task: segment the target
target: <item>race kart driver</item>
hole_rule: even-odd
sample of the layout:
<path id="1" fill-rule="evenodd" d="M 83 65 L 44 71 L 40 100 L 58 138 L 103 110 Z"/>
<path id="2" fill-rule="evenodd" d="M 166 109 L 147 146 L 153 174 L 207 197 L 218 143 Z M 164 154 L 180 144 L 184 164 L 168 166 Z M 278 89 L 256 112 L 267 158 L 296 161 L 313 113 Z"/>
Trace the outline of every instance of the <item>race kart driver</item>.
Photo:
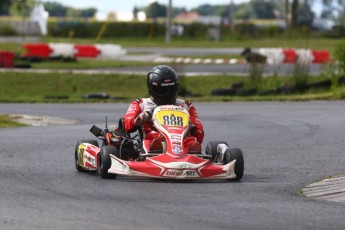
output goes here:
<path id="1" fill-rule="evenodd" d="M 129 133 L 137 127 L 141 128 L 144 136 L 142 152 L 145 153 L 158 153 L 163 151 L 162 141 L 164 141 L 162 135 L 154 129 L 152 121 L 152 115 L 153 111 L 157 106 L 164 105 L 176 105 L 187 109 L 190 115 L 191 127 L 188 136 L 184 141 L 184 146 L 189 149 L 189 153 L 201 153 L 201 146 L 204 136 L 204 130 L 195 108 L 190 102 L 181 99 L 177 99 L 179 88 L 179 79 L 177 74 L 173 68 L 165 65 L 160 65 L 152 68 L 147 75 L 147 86 L 150 97 L 148 98 L 142 98 L 134 100 L 130 105 L 124 117 L 124 130 Z"/>

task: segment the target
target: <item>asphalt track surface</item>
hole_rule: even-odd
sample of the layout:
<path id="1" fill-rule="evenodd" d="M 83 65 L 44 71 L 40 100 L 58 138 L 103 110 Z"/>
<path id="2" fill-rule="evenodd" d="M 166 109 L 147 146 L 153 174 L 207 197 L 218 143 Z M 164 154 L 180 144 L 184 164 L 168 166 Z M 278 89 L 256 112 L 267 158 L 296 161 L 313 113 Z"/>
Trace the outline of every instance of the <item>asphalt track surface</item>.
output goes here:
<path id="1" fill-rule="evenodd" d="M 158 47 L 158 48 L 151 47 L 147 48 L 139 47 L 128 47 L 124 48 L 126 49 L 128 53 L 143 53 L 152 54 L 152 53 L 169 56 L 169 55 L 178 56 L 178 55 L 185 56 L 191 55 L 192 56 L 204 56 L 205 54 L 212 55 L 239 55 L 245 49 L 243 48 L 199 48 L 201 47 L 195 48 L 187 47 L 179 48 L 173 47 L 175 48 L 165 48 L 167 47 L 162 48 Z M 252 51 L 257 52 L 257 49 L 252 49 Z"/>
<path id="2" fill-rule="evenodd" d="M 308 102 L 217 103 L 199 103 L 195 104 L 206 131 L 204 146 L 210 140 L 226 140 L 231 146 L 243 149 L 245 164 L 245 173 L 241 182 L 206 181 L 173 181 L 120 177 L 115 180 L 103 180 L 94 173 L 78 173 L 74 167 L 74 145 L 78 140 L 94 138 L 88 131 L 92 124 L 103 126 L 106 115 L 112 121 L 123 115 L 128 105 L 124 104 L 0 104 L 0 113 L 40 115 L 79 120 L 79 124 L 41 127 L 0 128 L 0 229 L 154 229 L 160 230 L 202 229 L 267 229 L 345 229 L 345 204 L 307 199 L 299 194 L 300 189 L 311 183 L 329 176 L 341 174 L 345 171 L 344 143 L 345 137 L 345 101 L 314 101 Z"/>

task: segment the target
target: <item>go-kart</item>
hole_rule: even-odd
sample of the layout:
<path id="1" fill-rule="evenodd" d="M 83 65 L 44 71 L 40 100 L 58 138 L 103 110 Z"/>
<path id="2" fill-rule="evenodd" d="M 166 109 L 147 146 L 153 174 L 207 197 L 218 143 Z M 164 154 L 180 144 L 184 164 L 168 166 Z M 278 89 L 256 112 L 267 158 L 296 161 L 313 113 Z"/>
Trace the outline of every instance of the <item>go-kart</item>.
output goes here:
<path id="1" fill-rule="evenodd" d="M 222 179 L 238 181 L 242 178 L 244 169 L 244 163 L 242 151 L 237 148 L 229 148 L 226 142 L 222 141 L 212 141 L 207 144 L 205 153 L 190 152 L 184 141 L 187 137 L 191 126 L 189 114 L 186 109 L 173 105 L 158 106 L 153 112 L 152 117 L 154 128 L 164 137 L 162 145 L 164 148 L 162 152 L 154 152 L 142 153 L 142 146 L 143 136 L 139 127 L 131 133 L 125 133 L 123 126 L 123 119 L 120 119 L 117 127 L 110 131 L 106 123 L 104 130 L 94 126 L 89 131 L 102 141 L 100 146 L 97 140 L 84 140 L 77 143 L 75 149 L 75 166 L 78 171 L 96 171 L 103 179 L 114 178 L 118 175 L 173 179 Z"/>

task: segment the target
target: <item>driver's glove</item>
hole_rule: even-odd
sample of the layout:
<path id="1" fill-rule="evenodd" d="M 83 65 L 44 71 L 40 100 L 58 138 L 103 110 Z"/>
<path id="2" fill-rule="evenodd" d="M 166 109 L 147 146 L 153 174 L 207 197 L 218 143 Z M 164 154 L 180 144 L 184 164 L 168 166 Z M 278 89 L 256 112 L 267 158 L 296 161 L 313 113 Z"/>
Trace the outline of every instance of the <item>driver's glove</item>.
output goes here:
<path id="1" fill-rule="evenodd" d="M 191 124 L 189 130 L 189 136 L 194 136 L 197 130 L 196 126 L 193 124 Z"/>
<path id="2" fill-rule="evenodd" d="M 135 125 L 140 126 L 141 126 L 146 122 L 147 122 L 151 121 L 152 115 L 152 111 L 150 110 L 146 110 L 142 112 L 135 118 Z"/>

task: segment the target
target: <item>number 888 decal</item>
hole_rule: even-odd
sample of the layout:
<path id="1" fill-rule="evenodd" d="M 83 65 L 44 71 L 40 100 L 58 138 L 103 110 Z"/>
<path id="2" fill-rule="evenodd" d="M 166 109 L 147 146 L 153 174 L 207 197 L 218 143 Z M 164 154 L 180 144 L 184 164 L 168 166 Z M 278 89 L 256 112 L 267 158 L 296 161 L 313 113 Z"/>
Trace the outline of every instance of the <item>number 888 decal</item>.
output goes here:
<path id="1" fill-rule="evenodd" d="M 173 113 L 172 115 L 168 116 L 170 115 L 164 115 L 163 117 L 163 121 L 164 125 L 173 126 L 182 126 L 182 127 L 184 126 L 183 117 L 179 116 L 175 116 Z"/>

